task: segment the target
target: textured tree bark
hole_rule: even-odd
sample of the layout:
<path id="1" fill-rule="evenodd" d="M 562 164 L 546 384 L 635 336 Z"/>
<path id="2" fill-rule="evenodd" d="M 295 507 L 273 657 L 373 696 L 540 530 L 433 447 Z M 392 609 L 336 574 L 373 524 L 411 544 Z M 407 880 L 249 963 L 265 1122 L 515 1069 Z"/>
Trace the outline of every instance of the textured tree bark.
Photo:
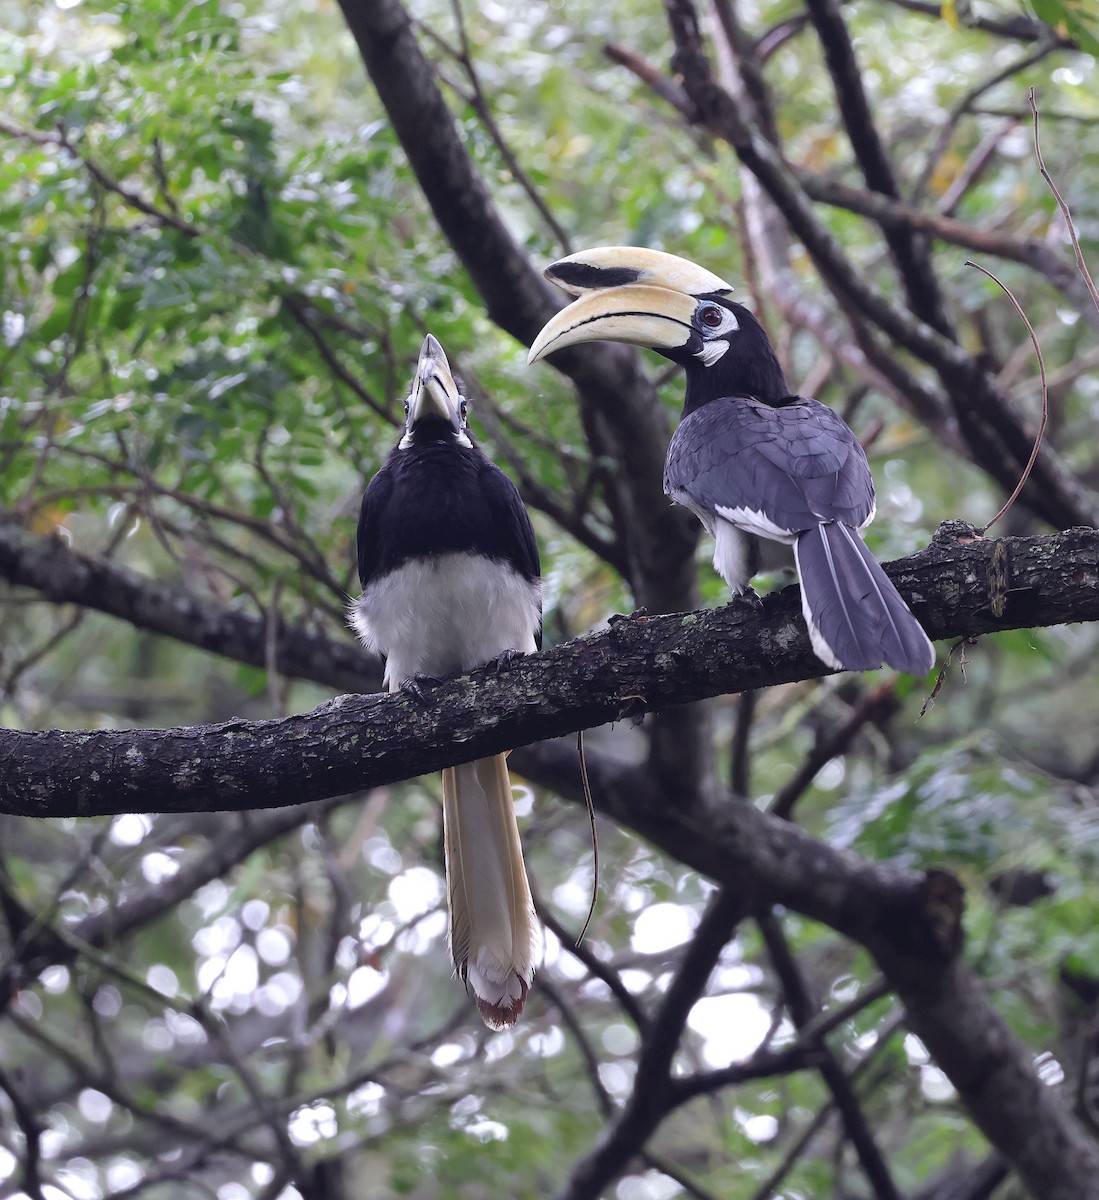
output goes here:
<path id="1" fill-rule="evenodd" d="M 164 584 L 107 561 L 72 549 L 59 537 L 34 537 L 11 517 L 0 513 L 0 579 L 34 590 L 47 600 L 78 605 L 131 623 L 134 627 L 165 635 L 192 646 L 257 667 L 272 669 L 292 678 L 307 679 L 347 691 L 380 690 L 381 666 L 350 641 L 342 643 L 298 629 L 281 627 L 269 648 L 266 623 L 243 612 L 219 607 L 192 594 L 181 586 Z"/>
<path id="2" fill-rule="evenodd" d="M 828 674 L 809 649 L 795 586 L 766 597 L 759 612 L 740 604 L 672 616 L 617 618 L 608 628 L 539 654 L 442 682 L 425 706 L 411 694 L 339 697 L 314 711 L 277 721 L 233 721 L 173 730 L 0 732 L 0 811 L 29 816 L 91 815 L 139 810 L 180 811 L 274 807 L 383 784 L 594 726 L 723 694 Z M 1077 529 L 1042 538 L 981 539 L 959 521 L 944 528 L 928 549 L 889 566 L 890 574 L 934 639 L 970 637 L 993 631 L 1099 619 L 1099 530 Z"/>
<path id="3" fill-rule="evenodd" d="M 741 605 L 672 616 L 621 618 L 607 629 L 540 654 L 441 683 L 424 705 L 409 694 L 341 697 L 308 714 L 267 722 L 234 721 L 186 729 L 120 732 L 0 732 L 0 811 L 42 816 L 147 810 L 176 811 L 289 805 L 403 778 L 573 730 L 715 694 L 822 675 L 799 618 L 796 587 L 768 596 L 758 614 Z M 943 871 L 915 872 L 870 864 L 817 841 L 798 828 L 739 801 L 699 803 L 696 796 L 679 794 L 645 767 L 626 769 L 588 755 L 597 808 L 721 884 L 748 906 L 782 904 L 830 926 L 869 950 L 908 1010 L 908 1024 L 924 1041 L 981 1128 L 1036 1196 L 1052 1200 L 1099 1198 L 1099 1150 L 1036 1075 L 1025 1051 L 991 1007 L 979 981 L 960 958 L 962 897 L 960 885 Z M 930 548 L 887 568 L 933 637 L 971 637 L 1001 629 L 1099 619 L 1099 529 L 1079 529 L 1041 538 L 980 539 L 957 521 L 942 530 Z M 552 742 L 515 753 L 514 765 L 569 797 L 580 793 L 573 750 Z"/>

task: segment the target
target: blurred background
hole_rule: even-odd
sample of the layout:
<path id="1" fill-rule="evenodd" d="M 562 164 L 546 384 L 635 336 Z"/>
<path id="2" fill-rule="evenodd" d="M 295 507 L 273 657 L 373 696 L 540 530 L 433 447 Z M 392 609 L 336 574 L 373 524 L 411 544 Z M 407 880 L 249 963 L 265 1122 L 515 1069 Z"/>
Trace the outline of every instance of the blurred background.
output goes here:
<path id="1" fill-rule="evenodd" d="M 359 660 L 346 624 L 360 492 L 393 444 L 420 341 L 432 331 L 464 381 L 479 442 L 519 485 L 535 520 L 543 560 L 546 645 L 572 638 L 618 612 L 725 602 L 694 522 L 663 510 L 640 529 L 660 468 L 632 477 L 615 448 L 632 436 L 617 414 L 645 405 L 660 455 L 682 400 L 682 377 L 654 355 L 629 355 L 620 405 L 545 366 L 525 370 L 524 310 L 493 311 L 436 220 L 343 14 L 328 0 L 0 2 L 0 563 L 60 538 L 62 575 L 89 559 L 107 568 L 89 598 L 0 569 L 0 725 L 23 730 L 168 726 L 302 713 L 341 690 L 380 690 L 380 666 Z M 670 855 L 601 817 L 599 897 L 585 945 L 574 948 L 594 884 L 589 819 L 528 757 L 514 762 L 531 880 L 547 922 L 545 959 L 519 1026 L 490 1035 L 453 977 L 446 946 L 437 777 L 271 813 L 0 821 L 0 1196 L 44 1200 L 182 1196 L 310 1198 L 611 1196 L 624 1200 L 1020 1195 L 862 948 L 828 928 L 777 908 L 731 923 L 711 959 L 687 960 L 714 888 Z M 1037 87 L 1045 163 L 1072 210 L 1085 257 L 1099 262 L 1099 30 L 1083 5 L 994 2 L 723 0 L 700 10 L 711 62 L 748 126 L 777 149 L 816 222 L 876 299 L 860 310 L 717 131 L 696 120 L 663 7 L 652 0 L 455 4 L 410 0 L 407 14 L 429 69 L 407 96 L 439 89 L 467 158 L 516 244 L 505 278 L 591 244 L 645 244 L 691 258 L 732 281 L 768 327 L 792 385 L 840 410 L 866 444 L 880 494 L 868 542 L 885 561 L 924 547 L 943 518 L 987 522 L 1023 469 L 1009 428 L 1033 436 L 1042 403 L 1038 368 L 1026 329 L 1003 292 L 964 261 L 975 258 L 1009 285 L 1033 323 L 1045 354 L 1050 411 L 1045 472 L 996 529 L 1001 535 L 1098 522 L 1099 316 L 1075 271 L 1067 230 L 1036 164 L 1027 88 Z M 1095 629 L 1077 625 L 1004 634 L 956 649 L 942 691 L 920 718 L 933 683 L 873 672 L 777 687 L 589 735 L 598 762 L 713 782 L 736 802 L 769 808 L 779 793 L 811 835 L 874 861 L 951 870 L 967 886 L 967 960 L 1047 1081 L 1090 1127 L 1099 981 L 1096 872 L 1099 766 Z M 597 1180 L 589 1155 L 629 1102 L 673 979 L 689 993 L 672 1072 L 702 1083 Z M 874 324 L 878 302 L 937 329 L 995 381 L 995 397 L 981 398 Z M 789 1044 L 824 1013 L 834 1067 L 734 1081 L 705 1075 Z M 172 614 L 173 596 L 254 631 L 250 651 Z M 280 655 L 286 629 L 348 658 Z M 861 88 L 872 124 L 842 107 Z"/>

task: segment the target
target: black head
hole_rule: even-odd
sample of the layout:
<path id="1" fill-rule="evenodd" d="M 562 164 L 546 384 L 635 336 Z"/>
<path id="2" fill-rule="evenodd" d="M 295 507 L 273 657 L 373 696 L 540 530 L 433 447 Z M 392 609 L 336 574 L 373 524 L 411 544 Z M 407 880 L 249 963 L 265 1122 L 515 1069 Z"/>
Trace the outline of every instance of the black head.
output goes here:
<path id="1" fill-rule="evenodd" d="M 750 395 L 768 403 L 777 403 L 787 398 L 788 390 L 780 364 L 764 329 L 747 308 L 721 294 L 697 296 L 686 339 L 679 347 L 655 346 L 659 353 L 683 366 L 687 376 L 686 413 L 712 400 L 730 396 Z"/>

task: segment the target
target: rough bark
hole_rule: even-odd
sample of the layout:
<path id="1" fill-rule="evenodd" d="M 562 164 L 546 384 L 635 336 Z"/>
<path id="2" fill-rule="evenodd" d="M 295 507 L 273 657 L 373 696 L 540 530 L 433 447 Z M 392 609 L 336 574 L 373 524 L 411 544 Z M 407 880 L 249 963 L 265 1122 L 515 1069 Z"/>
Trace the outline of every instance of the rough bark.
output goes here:
<path id="1" fill-rule="evenodd" d="M 340 697 L 310 714 L 269 722 L 236 721 L 189 729 L 119 732 L 0 732 L 0 808 L 29 815 L 95 814 L 141 809 L 253 808 L 292 804 L 397 779 L 576 729 L 713 694 L 824 674 L 807 645 L 794 587 L 768 597 L 759 613 L 738 605 L 677 616 L 622 618 L 603 631 L 534 656 L 442 683 L 424 704 L 411 695 Z M 708 803 L 677 793 L 643 767 L 630 770 L 589 755 L 595 801 L 601 810 L 726 887 L 747 906 L 781 904 L 827 924 L 867 948 L 907 1007 L 910 1027 L 922 1038 L 984 1132 L 1035 1193 L 1051 1200 L 1099 1196 L 1099 1151 L 1031 1068 L 1028 1056 L 993 1010 L 978 980 L 961 959 L 961 886 L 946 873 L 905 871 L 860 861 L 743 802 Z M 970 637 L 1000 629 L 1099 619 L 1099 530 L 1079 529 L 1044 538 L 974 539 L 955 523 L 926 550 L 888 568 L 933 637 Z M 515 765 L 569 797 L 580 792 L 572 750 L 551 742 L 514 755 Z"/>
<path id="2" fill-rule="evenodd" d="M 766 597 L 759 612 L 741 604 L 671 616 L 619 618 L 606 629 L 540 654 L 443 682 L 424 705 L 411 694 L 339 697 L 310 713 L 276 721 L 233 721 L 176 730 L 0 732 L 0 811 L 31 816 L 83 815 L 140 810 L 243 809 L 297 803 L 398 780 L 585 728 L 714 696 L 824 675 L 828 670 L 812 655 L 800 615 L 798 589 L 790 587 Z M 963 523 L 952 523 L 926 550 L 889 566 L 890 573 L 933 639 L 970 637 L 999 630 L 1099 619 L 1099 530 L 1078 529 L 1040 538 L 975 539 Z"/>
<path id="3" fill-rule="evenodd" d="M 0 580 L 31 589 L 53 603 L 78 605 L 235 661 L 350 691 L 378 690 L 381 686 L 381 666 L 349 640 L 343 643 L 296 628 L 280 626 L 271 640 L 266 622 L 241 611 L 220 607 L 192 593 L 180 584 L 163 584 L 101 558 L 75 551 L 59 537 L 34 537 L 12 518 L 0 513 Z"/>

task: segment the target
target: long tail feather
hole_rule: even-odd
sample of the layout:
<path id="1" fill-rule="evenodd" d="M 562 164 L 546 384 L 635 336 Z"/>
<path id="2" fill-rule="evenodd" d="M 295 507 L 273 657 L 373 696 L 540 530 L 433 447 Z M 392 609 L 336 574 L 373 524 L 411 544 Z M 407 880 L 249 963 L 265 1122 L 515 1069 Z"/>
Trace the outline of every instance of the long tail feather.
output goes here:
<path id="1" fill-rule="evenodd" d="M 926 634 L 855 529 L 839 522 L 828 522 L 802 533 L 793 547 L 802 589 L 802 607 L 815 654 L 834 669 L 871 670 L 884 664 L 913 675 L 925 675 L 934 664 L 934 649 Z"/>
<path id="2" fill-rule="evenodd" d="M 449 907 L 449 932 L 451 952 L 457 972 L 475 996 L 482 1019 L 492 1028 L 508 1027 L 519 1018 L 533 977 L 535 961 L 540 949 L 540 939 L 525 869 L 505 754 L 443 770 L 444 841 Z"/>

